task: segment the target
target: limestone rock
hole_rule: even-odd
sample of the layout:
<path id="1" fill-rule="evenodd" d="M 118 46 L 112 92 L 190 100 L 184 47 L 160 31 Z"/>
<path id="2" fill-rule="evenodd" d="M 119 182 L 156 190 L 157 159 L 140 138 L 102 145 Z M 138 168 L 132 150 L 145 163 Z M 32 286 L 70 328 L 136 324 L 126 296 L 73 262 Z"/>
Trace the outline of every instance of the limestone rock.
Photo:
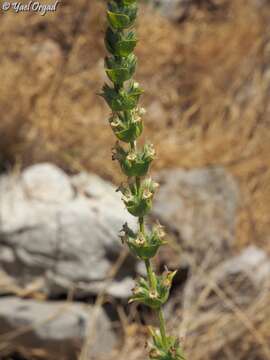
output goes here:
<path id="1" fill-rule="evenodd" d="M 269 306 L 270 276 L 270 258 L 263 250 L 254 246 L 250 246 L 237 255 L 225 261 L 210 271 L 199 271 L 190 277 L 183 292 L 182 301 L 182 313 L 183 319 L 180 331 L 181 336 L 186 336 L 186 345 L 196 353 L 199 351 L 200 359 L 210 358 L 224 360 L 228 358 L 228 351 L 230 354 L 229 358 L 237 359 L 239 355 L 239 344 L 250 344 L 242 350 L 245 359 L 265 359 L 264 353 L 258 344 L 258 340 L 254 336 L 254 332 L 265 335 L 265 344 L 269 343 L 269 333 L 267 329 L 270 312 Z M 175 300 L 179 299 L 179 293 L 174 295 Z M 171 307 L 170 312 L 175 310 Z M 177 306 L 174 301 L 174 307 Z"/>
<path id="2" fill-rule="evenodd" d="M 161 185 L 161 186 L 155 198 L 153 217 L 157 217 L 170 233 L 175 235 L 177 241 L 186 255 L 186 260 L 192 265 L 198 265 L 205 261 L 211 266 L 216 264 L 227 255 L 230 255 L 232 247 L 234 243 L 234 236 L 236 213 L 239 196 L 237 184 L 231 175 L 225 172 L 225 169 L 216 167 L 218 168 L 206 168 L 187 171 L 179 169 L 162 171 L 157 175 L 156 179 Z"/>
<path id="3" fill-rule="evenodd" d="M 133 260 L 127 261 L 123 270 L 113 282 L 107 282 L 108 275 L 122 248 L 118 236 L 123 223 L 127 221 L 134 227 L 135 219 L 128 214 L 121 201 L 120 196 L 112 185 L 94 175 L 82 174 L 70 178 L 61 170 L 52 164 L 39 164 L 28 168 L 20 176 L 5 175 L 0 178 L 0 269 L 16 280 L 18 286 L 24 287 L 32 282 L 40 280 L 42 284 L 40 289 L 51 296 L 66 293 L 71 289 L 75 290 L 75 295 L 83 293 L 96 293 L 104 289 L 110 294 L 121 297 L 129 296 L 135 265 Z"/>
<path id="4" fill-rule="evenodd" d="M 213 309 L 217 306 L 220 311 L 224 310 L 224 306 L 217 295 L 214 295 L 213 290 L 217 288 L 221 290 L 225 297 L 233 298 L 234 304 L 242 308 L 251 305 L 254 300 L 259 296 L 260 292 L 270 289 L 269 285 L 270 269 L 270 259 L 264 251 L 254 246 L 249 246 L 239 254 L 223 262 L 210 272 L 203 275 L 199 274 L 192 277 L 188 282 L 185 288 L 184 295 L 184 306 L 189 307 L 195 304 L 198 298 L 198 294 L 205 292 L 204 301 L 202 307 L 204 309 Z"/>
<path id="5" fill-rule="evenodd" d="M 84 341 L 90 332 L 93 336 L 91 345 L 90 354 L 94 356 L 109 353 L 116 344 L 116 339 L 111 327 L 109 319 L 101 308 L 97 310 L 90 306 L 86 306 L 76 303 L 60 302 L 40 302 L 32 300 L 25 300 L 14 297 L 5 297 L 0 299 L 0 334 L 13 333 L 18 335 L 12 338 L 12 344 L 13 348 L 19 347 L 28 351 L 41 350 L 46 353 L 46 359 L 76 359 Z"/>

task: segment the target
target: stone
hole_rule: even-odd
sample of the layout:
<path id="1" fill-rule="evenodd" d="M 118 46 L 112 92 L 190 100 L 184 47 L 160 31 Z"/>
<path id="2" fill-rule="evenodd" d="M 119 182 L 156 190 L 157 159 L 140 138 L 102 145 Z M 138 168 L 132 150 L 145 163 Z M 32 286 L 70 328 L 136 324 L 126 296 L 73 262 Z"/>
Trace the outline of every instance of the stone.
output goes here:
<path id="1" fill-rule="evenodd" d="M 180 20 L 187 16 L 188 13 L 191 5 L 193 4 L 193 0 L 153 0 L 152 2 L 159 10 L 163 15 L 172 20 Z"/>
<path id="2" fill-rule="evenodd" d="M 196 303 L 199 294 L 206 291 L 205 299 L 203 306 L 205 308 L 210 308 L 216 306 L 221 307 L 221 310 L 224 310 L 222 303 L 218 296 L 213 296 L 212 287 L 217 287 L 229 297 L 233 297 L 235 304 L 242 308 L 251 304 L 260 292 L 270 288 L 269 286 L 270 270 L 270 259 L 263 250 L 255 246 L 250 246 L 242 250 L 240 254 L 228 259 L 224 261 L 211 271 L 203 276 L 195 274 L 188 282 L 184 291 L 185 306 L 189 307 Z"/>
<path id="3" fill-rule="evenodd" d="M 215 265 L 227 255 L 230 256 L 234 243 L 236 214 L 239 200 L 239 192 L 237 184 L 233 177 L 222 168 L 216 167 L 212 167 L 185 171 L 180 169 L 166 170 L 160 172 L 155 178 L 161 185 L 159 190 L 155 198 L 152 216 L 158 219 L 170 234 L 173 234 L 183 253 L 181 256 L 181 263 L 186 262 L 192 266 L 204 263 L 207 268 Z"/>
<path id="4" fill-rule="evenodd" d="M 50 164 L 45 164 L 33 166 L 27 169 L 22 173 L 21 180 L 24 191 L 27 194 L 33 199 L 46 202 L 59 203 L 71 200 L 74 195 L 74 191 L 72 185 L 68 176 L 60 169 Z"/>
<path id="5" fill-rule="evenodd" d="M 110 294 L 121 297 L 128 297 L 133 284 L 132 278 L 135 271 L 135 260 L 130 258 L 118 272 L 117 279 L 111 280 L 109 274 L 122 249 L 118 234 L 124 222 L 129 222 L 134 228 L 136 219 L 128 214 L 123 205 L 119 194 L 115 192 L 115 187 L 95 175 L 89 174 L 81 174 L 69 177 L 62 170 L 51 164 L 37 164 L 25 170 L 19 176 L 3 175 L 0 179 L 0 270 L 4 271 L 9 276 L 16 280 L 16 284 L 22 288 L 39 279 L 42 284 L 40 290 L 53 297 L 62 294 L 66 294 L 71 288 L 75 296 L 83 294 L 95 294 L 103 290 Z"/>
<path id="6" fill-rule="evenodd" d="M 61 301 L 57 301 L 42 302 L 31 300 L 21 299 L 17 297 L 4 297 L 0 299 L 0 335 L 3 336 L 8 333 L 17 335 L 12 337 L 12 344 L 13 348 L 19 347 L 29 352 L 42 349 L 46 354 L 46 359 L 76 359 L 81 348 L 89 333 L 93 334 L 90 353 L 93 356 L 110 353 L 113 348 L 116 344 L 116 338 L 111 328 L 110 321 L 102 308 L 95 309 L 94 306 L 88 306 L 76 303 L 72 303 Z"/>
<path id="7" fill-rule="evenodd" d="M 270 275 L 270 259 L 265 251 L 255 246 L 251 245 L 244 249 L 240 254 L 229 259 L 222 264 L 217 268 L 213 274 L 216 282 L 220 284 L 231 279 L 233 284 L 233 278 L 241 277 L 243 281 L 243 278 L 250 282 L 250 284 L 257 288 L 257 290 L 263 286 L 266 280 L 268 280 Z"/>
<path id="8" fill-rule="evenodd" d="M 265 359 L 265 355 L 258 344 L 258 339 L 253 333 L 263 334 L 261 339 L 265 338 L 265 344 L 269 343 L 268 321 L 270 312 L 269 305 L 270 281 L 270 258 L 265 251 L 255 246 L 249 246 L 236 255 L 222 262 L 210 271 L 201 269 L 190 276 L 181 295 L 176 291 L 170 301 L 170 305 L 167 309 L 167 314 L 175 314 L 180 299 L 182 305 L 181 314 L 183 318 L 179 332 L 182 336 L 186 336 L 186 346 L 196 353 L 198 350 L 203 358 L 207 357 L 213 359 L 227 359 L 230 352 L 229 358 L 234 359 L 238 358 L 239 352 L 239 344 L 249 344 L 243 351 L 246 359 Z M 207 341 L 208 346 L 204 347 Z"/>

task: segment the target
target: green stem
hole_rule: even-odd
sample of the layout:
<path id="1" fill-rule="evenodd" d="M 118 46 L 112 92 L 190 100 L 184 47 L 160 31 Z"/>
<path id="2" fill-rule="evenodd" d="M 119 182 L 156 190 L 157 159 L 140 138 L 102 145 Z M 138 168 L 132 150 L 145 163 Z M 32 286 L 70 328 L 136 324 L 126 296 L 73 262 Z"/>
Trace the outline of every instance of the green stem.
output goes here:
<path id="1" fill-rule="evenodd" d="M 136 150 L 136 142 L 134 141 L 130 143 L 130 147 L 132 150 Z"/>
<path id="2" fill-rule="evenodd" d="M 144 234 L 145 234 L 145 232 L 144 219 L 145 218 L 141 217 L 139 219 L 139 224 L 140 232 Z"/>
<path id="3" fill-rule="evenodd" d="M 151 264 L 149 259 L 147 259 L 146 261 L 145 259 L 145 264 L 147 272 L 148 279 L 150 284 L 151 289 L 154 290 L 155 290 L 156 286 L 156 283 L 154 274 L 152 269 Z"/>
<path id="4" fill-rule="evenodd" d="M 161 306 L 158 311 L 158 315 L 160 324 L 160 332 L 164 346 L 167 348 L 167 341 L 166 330 L 164 317 L 163 312 Z"/>
<path id="5" fill-rule="evenodd" d="M 138 193 L 140 188 L 141 182 L 140 177 L 136 177 L 136 183 L 137 191 Z"/>

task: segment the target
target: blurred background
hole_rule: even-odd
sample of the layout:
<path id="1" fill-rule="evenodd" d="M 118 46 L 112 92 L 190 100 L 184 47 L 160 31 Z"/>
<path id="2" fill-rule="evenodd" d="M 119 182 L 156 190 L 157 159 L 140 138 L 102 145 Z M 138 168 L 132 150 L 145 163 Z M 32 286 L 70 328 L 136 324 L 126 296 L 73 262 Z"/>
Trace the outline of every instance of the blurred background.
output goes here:
<path id="1" fill-rule="evenodd" d="M 124 210 L 115 188 L 123 179 L 116 163 L 111 161 L 111 150 L 115 139 L 108 124 L 109 109 L 98 95 L 105 80 L 103 61 L 105 54 L 103 39 L 106 26 L 105 0 L 63 0 L 55 11 L 42 16 L 33 12 L 0 11 L 0 249 L 0 358 L 5 360 L 58 359 L 127 359 L 134 360 L 147 358 L 147 324 L 156 324 L 152 312 L 141 306 L 127 304 L 134 277 L 144 273 L 144 268 L 123 249 L 116 236 L 124 221 L 134 222 Z M 157 219 L 167 227 L 169 245 L 161 251 L 155 262 L 157 271 L 162 271 L 165 264 L 178 271 L 165 312 L 171 332 L 180 337 L 188 359 L 270 360 L 270 241 L 270 2 L 266 0 L 142 0 L 137 28 L 139 41 L 136 51 L 139 61 L 136 77 L 145 90 L 141 103 L 147 110 L 143 140 L 153 142 L 158 154 L 151 173 L 161 184 L 148 225 Z"/>

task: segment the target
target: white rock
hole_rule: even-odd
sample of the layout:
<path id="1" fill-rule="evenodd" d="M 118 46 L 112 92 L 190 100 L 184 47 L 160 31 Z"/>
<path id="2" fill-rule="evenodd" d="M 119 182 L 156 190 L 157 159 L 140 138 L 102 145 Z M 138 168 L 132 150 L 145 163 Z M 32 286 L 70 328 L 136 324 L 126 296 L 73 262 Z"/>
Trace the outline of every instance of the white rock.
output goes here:
<path id="1" fill-rule="evenodd" d="M 115 296 L 115 289 L 119 288 L 119 296 L 127 297 L 131 293 L 128 289 L 132 287 L 130 278 L 127 287 L 128 278 L 134 262 L 129 262 L 130 269 L 124 269 L 123 286 L 121 291 L 121 280 L 116 280 L 110 284 L 106 281 L 109 273 L 122 248 L 118 234 L 124 222 L 129 222 L 134 228 L 136 220 L 128 214 L 113 186 L 96 176 L 83 174 L 70 178 L 58 168 L 49 164 L 39 164 L 27 169 L 18 178 L 10 175 L 1 177 L 0 186 L 0 269 L 16 279 L 18 285 L 23 287 L 36 280 L 42 278 L 44 285 L 44 291 L 51 295 L 65 293 L 71 288 L 77 293 L 95 293 L 104 288 L 109 294 L 111 288 Z"/>
<path id="2" fill-rule="evenodd" d="M 34 165 L 30 167 L 24 171 L 21 177 L 21 181 L 24 193 L 27 197 L 34 200 L 38 200 L 44 202 L 61 203 L 72 199 L 74 192 L 71 185 L 69 178 L 63 171 L 54 165 L 49 163 L 40 164 Z"/>
<path id="3" fill-rule="evenodd" d="M 77 303 L 59 302 L 40 302 L 32 300 L 25 300 L 14 297 L 5 297 L 0 299 L 0 334 L 3 335 L 9 332 L 17 333 L 17 336 L 12 339 L 13 347 L 20 347 L 28 351 L 33 351 L 39 349 L 45 350 L 48 358 L 69 359 L 75 359 L 91 327 L 93 327 L 93 337 L 90 350 L 91 355 L 99 355 L 109 353 L 116 344 L 116 339 L 111 327 L 109 319 L 100 307 L 97 312 L 92 306 L 85 306 Z"/>
<path id="4" fill-rule="evenodd" d="M 238 307 L 248 307 L 262 293 L 270 290 L 270 259 L 264 251 L 254 246 L 249 246 L 239 254 L 222 262 L 212 270 L 203 274 L 195 274 L 191 277 L 186 286 L 184 292 L 184 307 L 191 308 L 195 305 L 198 298 L 198 294 L 204 293 L 204 300 L 203 304 L 204 308 L 210 310 L 219 307 L 220 311 L 224 311 L 224 305 L 220 299 L 212 289 L 218 288 L 230 298 L 233 296 L 234 302 Z"/>
<path id="5" fill-rule="evenodd" d="M 230 255 L 234 241 L 235 222 L 236 214 L 239 198 L 239 193 L 237 185 L 233 177 L 222 168 L 208 168 L 196 169 L 187 171 L 179 169 L 171 170 L 164 170 L 158 174 L 157 179 L 161 186 L 155 198 L 153 216 L 158 218 L 162 224 L 172 233 L 173 233 L 187 256 L 193 263 L 201 265 L 204 260 L 208 261 L 211 266 L 219 262 L 226 254 Z M 183 263 L 183 256 L 181 260 Z"/>

